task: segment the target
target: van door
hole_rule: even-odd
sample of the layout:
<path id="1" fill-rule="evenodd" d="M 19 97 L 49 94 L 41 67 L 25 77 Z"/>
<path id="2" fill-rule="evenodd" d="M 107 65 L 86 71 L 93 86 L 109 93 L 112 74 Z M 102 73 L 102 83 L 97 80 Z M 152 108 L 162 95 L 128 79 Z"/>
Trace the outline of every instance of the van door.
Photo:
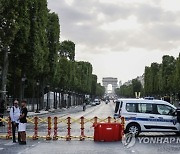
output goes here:
<path id="1" fill-rule="evenodd" d="M 173 116 L 173 114 L 171 113 L 175 112 L 175 109 L 172 107 L 168 105 L 162 104 L 156 104 L 156 110 L 157 114 L 156 112 L 157 125 L 153 128 L 156 129 L 158 131 L 178 131 L 179 127 L 179 123 L 177 121 L 177 116 Z"/>
<path id="2" fill-rule="evenodd" d="M 142 132 L 143 131 L 151 131 L 153 127 L 157 125 L 156 120 L 156 116 L 153 111 L 153 104 L 149 103 L 139 103 L 138 105 L 138 109 L 137 120 L 141 125 Z"/>

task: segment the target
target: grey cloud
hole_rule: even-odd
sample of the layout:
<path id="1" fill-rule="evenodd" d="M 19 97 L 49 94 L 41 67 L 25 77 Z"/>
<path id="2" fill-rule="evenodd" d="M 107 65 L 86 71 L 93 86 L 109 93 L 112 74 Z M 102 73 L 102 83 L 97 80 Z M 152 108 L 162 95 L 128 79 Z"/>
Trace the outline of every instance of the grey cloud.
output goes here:
<path id="1" fill-rule="evenodd" d="M 112 18 L 115 17 L 115 19 L 120 18 L 126 18 L 132 14 L 132 10 L 133 10 L 131 7 L 126 4 L 122 5 L 124 4 L 117 5 L 111 4 L 102 4 L 98 3 L 100 4 L 96 7 L 98 7 L 98 11 L 102 12 L 103 13 L 108 17 Z"/>
<path id="2" fill-rule="evenodd" d="M 157 25 L 156 25 L 149 29 L 149 34 L 153 35 L 159 39 L 163 41 L 179 41 L 180 39 L 180 25 L 170 24 L 159 24 Z"/>
<path id="3" fill-rule="evenodd" d="M 64 0 L 49 0 L 49 5 L 52 9 L 54 11 L 58 13 L 60 18 L 61 33 L 64 37 L 73 41 L 77 44 L 83 45 L 90 49 L 86 52 L 98 52 L 98 48 L 107 48 L 113 51 L 122 51 L 127 50 L 134 47 L 137 48 L 143 48 L 147 50 L 151 50 L 156 49 L 164 50 L 174 48 L 180 44 L 179 40 L 180 38 L 180 27 L 177 23 L 180 19 L 176 18 L 180 16 L 180 12 L 173 12 L 162 10 L 164 9 L 159 6 L 160 2 L 155 5 L 140 3 L 136 3 L 128 4 L 121 3 L 116 5 L 114 4 L 109 4 L 101 3 L 97 0 L 75 0 L 72 6 L 66 4 Z M 125 19 L 132 15 L 133 15 L 137 18 L 137 22 L 143 27 L 137 31 L 127 31 L 121 30 L 114 32 L 115 31 L 110 32 L 100 29 L 100 25 L 116 21 L 119 19 Z M 105 20 L 101 22 L 97 20 L 97 16 L 102 12 L 105 16 Z M 82 25 L 78 25 L 78 23 L 82 23 Z"/>
<path id="4" fill-rule="evenodd" d="M 175 13 L 168 11 L 163 10 L 160 6 L 151 6 L 146 4 L 142 4 L 138 6 L 137 10 L 135 10 L 134 14 L 136 15 L 138 20 L 139 20 L 139 22 L 143 24 L 146 24 L 153 23 L 151 24 L 162 23 L 175 22 L 176 21 L 176 17 L 179 13 L 180 12 L 176 13 Z"/>
<path id="5" fill-rule="evenodd" d="M 55 0 L 55 1 L 52 6 L 58 14 L 60 18 L 60 20 L 63 20 L 63 22 L 72 23 L 81 21 L 81 22 L 85 21 L 93 19 L 92 18 L 92 16 L 86 12 L 85 12 L 81 9 L 77 9 L 76 7 L 68 5 L 64 0 L 63 1 Z M 49 4 L 50 2 L 53 3 L 49 0 Z M 53 9 L 52 11 L 54 11 Z M 58 3 L 59 2 L 61 3 Z M 58 4 L 60 5 L 57 5 Z"/>
<path id="6" fill-rule="evenodd" d="M 84 25 L 80 26 L 76 25 L 72 25 L 67 26 L 70 28 L 64 30 L 64 34 L 69 37 L 70 37 L 78 43 L 83 44 L 85 44 L 89 46 L 89 47 L 98 46 L 104 46 L 104 43 L 105 45 L 107 41 L 108 42 L 109 35 L 103 31 L 97 28 L 93 28 L 93 26 L 91 25 Z"/>

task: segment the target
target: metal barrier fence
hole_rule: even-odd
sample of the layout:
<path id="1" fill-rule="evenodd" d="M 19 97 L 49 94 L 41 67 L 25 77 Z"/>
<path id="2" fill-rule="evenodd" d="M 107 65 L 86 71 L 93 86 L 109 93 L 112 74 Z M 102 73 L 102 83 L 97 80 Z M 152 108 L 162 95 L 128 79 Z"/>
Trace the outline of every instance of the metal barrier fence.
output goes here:
<path id="1" fill-rule="evenodd" d="M 118 119 L 113 119 L 112 117 L 108 117 L 104 119 L 99 119 L 101 118 L 95 117 L 90 119 L 83 117 L 78 118 L 80 119 L 75 119 L 70 117 L 64 118 L 59 117 L 55 117 L 51 118 L 52 117 L 43 118 L 37 117 L 33 117 L 31 118 L 27 118 L 28 122 L 28 124 L 33 124 L 33 135 L 27 135 L 27 137 L 32 139 L 35 140 L 39 139 L 40 138 L 44 138 L 47 140 L 51 140 L 66 139 L 64 140 L 69 141 L 72 139 L 78 139 L 81 141 L 85 140 L 86 139 L 92 139 L 95 137 L 93 136 L 87 136 L 85 133 L 85 124 L 90 123 L 92 128 L 94 126 L 98 123 L 120 123 L 122 126 L 122 137 L 124 133 L 125 118 L 124 120 L 124 117 L 122 117 Z M 9 117 L 7 118 L 0 118 L 0 121 L 4 122 L 6 125 L 6 134 L 0 135 L 0 138 L 11 139 L 12 137 L 12 130 L 11 121 Z M 75 123 L 79 125 L 80 123 L 80 127 L 78 129 L 80 130 L 80 134 L 78 136 L 72 135 L 72 131 L 74 128 L 70 127 Z M 58 134 L 58 129 L 62 129 L 60 128 L 62 127 L 57 125 L 63 125 L 61 124 L 65 124 L 67 131 L 66 130 L 66 135 L 63 136 Z M 46 128 L 46 134 L 45 136 L 39 135 L 38 129 L 41 127 L 40 124 L 45 124 Z"/>

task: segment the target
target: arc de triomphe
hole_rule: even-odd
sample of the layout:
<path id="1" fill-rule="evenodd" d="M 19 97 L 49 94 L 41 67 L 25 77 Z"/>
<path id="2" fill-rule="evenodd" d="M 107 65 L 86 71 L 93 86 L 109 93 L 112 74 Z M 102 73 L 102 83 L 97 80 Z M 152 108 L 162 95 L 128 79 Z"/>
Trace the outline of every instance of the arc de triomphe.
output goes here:
<path id="1" fill-rule="evenodd" d="M 111 84 L 112 86 L 112 94 L 115 94 L 115 90 L 118 86 L 117 81 L 118 83 L 118 79 L 117 78 L 109 77 L 104 77 L 102 80 L 103 85 L 105 88 L 105 93 L 108 94 L 108 85 Z"/>

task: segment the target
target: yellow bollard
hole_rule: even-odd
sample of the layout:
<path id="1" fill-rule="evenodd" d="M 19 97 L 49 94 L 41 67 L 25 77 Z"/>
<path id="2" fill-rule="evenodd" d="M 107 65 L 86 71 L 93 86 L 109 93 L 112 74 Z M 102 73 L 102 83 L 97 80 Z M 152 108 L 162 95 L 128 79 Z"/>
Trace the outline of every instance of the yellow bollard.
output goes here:
<path id="1" fill-rule="evenodd" d="M 51 117 L 48 117 L 48 133 L 46 137 L 46 140 L 51 140 Z"/>
<path id="2" fill-rule="evenodd" d="M 81 130 L 80 141 L 81 141 L 85 140 L 84 129 L 84 117 L 81 117 L 80 120 L 81 120 L 80 125 L 81 123 Z"/>
<path id="3" fill-rule="evenodd" d="M 32 138 L 34 139 L 32 140 L 37 140 L 38 138 L 38 117 L 34 117 L 34 134 Z"/>
<path id="4" fill-rule="evenodd" d="M 58 139 L 57 134 L 57 129 L 58 129 L 57 125 L 58 121 L 57 123 L 57 117 L 54 117 L 54 131 L 53 140 L 57 140 Z"/>
<path id="5" fill-rule="evenodd" d="M 108 117 L 108 123 L 111 123 L 111 117 Z"/>
<path id="6" fill-rule="evenodd" d="M 121 121 L 122 129 L 122 137 L 124 135 L 125 125 L 125 118 L 123 117 L 121 117 Z"/>
<path id="7" fill-rule="evenodd" d="M 8 123 L 7 132 L 6 139 L 11 139 L 12 137 L 12 133 L 11 120 L 9 116 L 8 119 Z"/>

